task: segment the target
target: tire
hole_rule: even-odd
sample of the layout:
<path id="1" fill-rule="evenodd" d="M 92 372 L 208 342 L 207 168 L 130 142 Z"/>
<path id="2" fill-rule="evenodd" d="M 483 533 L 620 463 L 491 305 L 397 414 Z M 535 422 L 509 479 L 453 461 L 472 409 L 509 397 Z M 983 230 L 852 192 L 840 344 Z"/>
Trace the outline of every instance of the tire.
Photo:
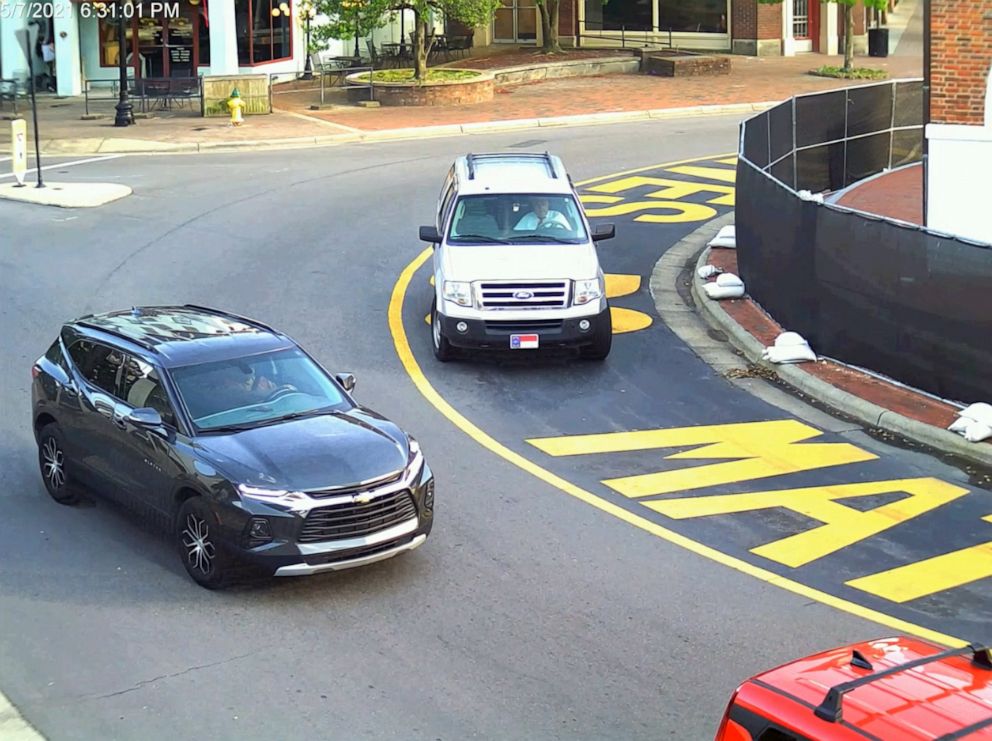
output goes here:
<path id="1" fill-rule="evenodd" d="M 76 505 L 80 500 L 78 485 L 72 473 L 72 463 L 66 458 L 64 437 L 58 423 L 49 423 L 39 432 L 39 464 L 46 491 L 56 502 L 66 505 Z"/>
<path id="2" fill-rule="evenodd" d="M 613 334 L 612 329 L 612 323 L 611 310 L 608 308 L 604 319 L 600 322 L 595 331 L 593 342 L 589 345 L 582 347 L 580 351 L 580 356 L 584 359 L 596 361 L 601 361 L 607 358 L 611 351 Z"/>
<path id="3" fill-rule="evenodd" d="M 175 538 L 183 564 L 190 577 L 200 585 L 208 589 L 220 589 L 230 585 L 232 581 L 233 560 L 225 547 L 217 538 L 220 529 L 219 522 L 213 512 L 202 497 L 194 496 L 184 501 L 179 508 L 175 524 Z"/>
<path id="4" fill-rule="evenodd" d="M 431 314 L 432 346 L 435 358 L 441 362 L 447 362 L 454 358 L 454 349 L 443 333 L 436 306 L 436 297 L 432 303 Z"/>

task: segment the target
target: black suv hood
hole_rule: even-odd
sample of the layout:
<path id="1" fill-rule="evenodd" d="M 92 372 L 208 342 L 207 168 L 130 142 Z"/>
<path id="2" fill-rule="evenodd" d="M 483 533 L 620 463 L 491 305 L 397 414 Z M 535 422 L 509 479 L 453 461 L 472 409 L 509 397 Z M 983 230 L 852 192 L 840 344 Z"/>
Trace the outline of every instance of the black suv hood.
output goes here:
<path id="1" fill-rule="evenodd" d="M 396 425 L 363 409 L 357 408 L 350 411 L 300 419 L 222 435 L 205 435 L 196 439 L 201 455 L 236 483 L 275 489 L 310 490 L 350 485 L 381 477 L 405 468 L 408 458 L 407 437 Z"/>

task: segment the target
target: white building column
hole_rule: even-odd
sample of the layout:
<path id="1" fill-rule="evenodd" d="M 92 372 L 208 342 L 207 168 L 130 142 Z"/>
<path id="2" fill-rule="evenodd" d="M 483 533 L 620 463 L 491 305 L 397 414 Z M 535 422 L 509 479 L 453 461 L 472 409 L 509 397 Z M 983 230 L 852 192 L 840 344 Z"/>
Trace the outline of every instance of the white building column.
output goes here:
<path id="1" fill-rule="evenodd" d="M 794 37 L 794 29 L 793 25 L 794 15 L 794 6 L 792 0 L 783 0 L 782 4 L 782 22 L 783 56 L 795 56 L 796 52 L 796 41 Z"/>
<path id="2" fill-rule="evenodd" d="M 210 49 L 210 71 L 212 75 L 235 75 L 239 73 L 236 18 L 234 0 L 213 0 L 208 4 Z"/>
<path id="3" fill-rule="evenodd" d="M 68 12 L 62 13 L 55 13 L 54 24 L 55 39 L 57 94 L 61 96 L 81 96 L 82 90 L 80 59 L 79 18 L 79 3 L 66 2 Z"/>
<path id="4" fill-rule="evenodd" d="M 27 27 L 23 13 L 19 16 L 15 12 L 14 17 L 0 19 L 0 69 L 2 69 L 2 77 L 6 79 L 16 79 L 22 82 L 27 81 L 29 76 L 28 64 L 19 35 L 21 31 Z"/>
<path id="5" fill-rule="evenodd" d="M 839 4 L 830 2 L 820 2 L 821 19 L 820 30 L 820 52 L 829 55 L 837 55 L 839 51 L 838 35 L 839 31 L 838 13 Z"/>

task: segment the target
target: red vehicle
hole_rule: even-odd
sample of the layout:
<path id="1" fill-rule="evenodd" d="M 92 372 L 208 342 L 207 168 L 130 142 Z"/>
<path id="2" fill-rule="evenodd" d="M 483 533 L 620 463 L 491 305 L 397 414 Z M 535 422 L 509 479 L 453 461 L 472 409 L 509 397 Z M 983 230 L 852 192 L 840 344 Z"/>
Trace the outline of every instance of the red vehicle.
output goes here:
<path id="1" fill-rule="evenodd" d="M 967 739 L 973 741 L 992 738 L 992 656 L 987 648 L 975 644 L 950 650 L 928 642 L 904 636 L 865 642 L 823 652 L 759 674 L 743 683 L 733 694 L 718 731 L 716 741 L 899 741 Z"/>

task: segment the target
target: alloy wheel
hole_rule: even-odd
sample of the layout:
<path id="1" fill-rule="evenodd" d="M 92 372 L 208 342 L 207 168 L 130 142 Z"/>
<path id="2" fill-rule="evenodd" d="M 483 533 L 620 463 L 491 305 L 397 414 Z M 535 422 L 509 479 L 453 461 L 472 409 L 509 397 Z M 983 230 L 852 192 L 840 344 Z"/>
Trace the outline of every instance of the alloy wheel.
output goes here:
<path id="1" fill-rule="evenodd" d="M 45 442 L 42 450 L 43 459 L 44 475 L 53 489 L 58 490 L 64 486 L 65 482 L 64 455 L 57 442 L 53 437 L 48 437 Z"/>
<path id="2" fill-rule="evenodd" d="M 191 567 L 205 575 L 210 574 L 213 568 L 213 563 L 215 556 L 215 549 L 209 537 L 209 528 L 207 522 L 199 517 L 194 513 L 190 512 L 187 516 L 185 526 L 182 535 L 183 546 L 186 550 L 187 560 Z"/>

